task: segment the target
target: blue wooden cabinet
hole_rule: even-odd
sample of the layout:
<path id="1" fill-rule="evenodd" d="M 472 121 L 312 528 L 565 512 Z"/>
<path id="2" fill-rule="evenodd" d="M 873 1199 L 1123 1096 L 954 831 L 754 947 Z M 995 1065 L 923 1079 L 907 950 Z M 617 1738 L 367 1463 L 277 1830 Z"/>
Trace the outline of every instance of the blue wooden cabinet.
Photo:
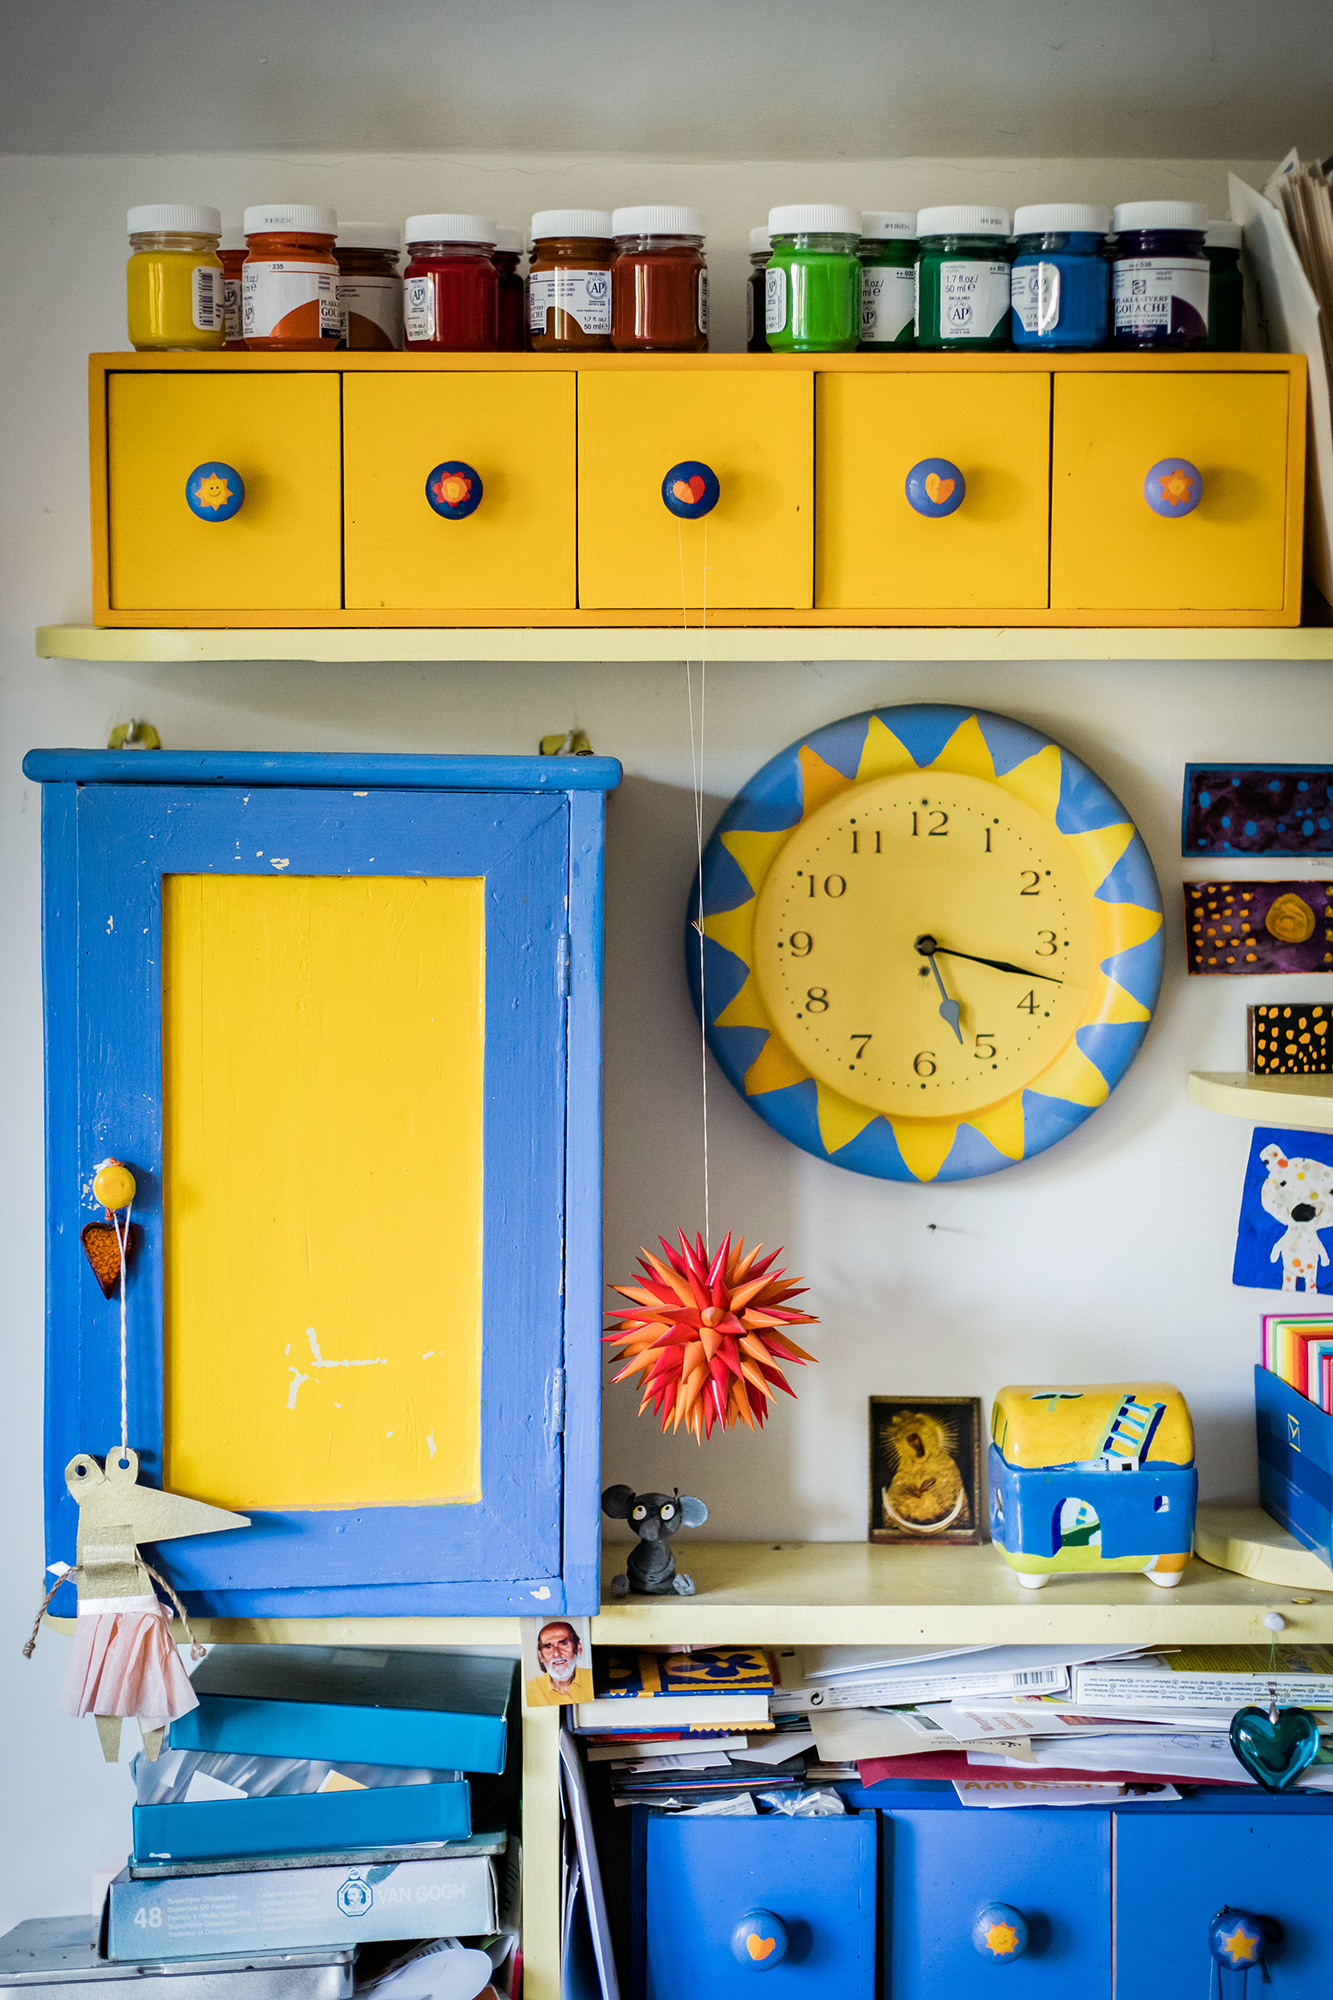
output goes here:
<path id="1" fill-rule="evenodd" d="M 604 794 L 620 777 L 612 759 L 48 752 L 24 761 L 43 789 L 48 1138 L 47 1560 L 73 1562 L 76 1518 L 63 1470 L 76 1451 L 103 1452 L 120 1438 L 119 1303 L 105 1298 L 79 1245 L 99 1160 L 124 1159 L 138 1180 L 127 1287 L 129 1436 L 147 1479 L 251 1515 L 250 1529 L 162 1544 L 156 1561 L 200 1615 L 510 1614 L 597 1608 L 600 1270 L 600 933 Z"/>

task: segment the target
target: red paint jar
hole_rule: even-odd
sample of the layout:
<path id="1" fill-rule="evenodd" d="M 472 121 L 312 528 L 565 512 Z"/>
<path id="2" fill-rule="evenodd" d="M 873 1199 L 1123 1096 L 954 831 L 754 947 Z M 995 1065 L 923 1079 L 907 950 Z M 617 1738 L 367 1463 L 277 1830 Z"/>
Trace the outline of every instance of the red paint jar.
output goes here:
<path id="1" fill-rule="evenodd" d="M 224 349 L 230 351 L 245 351 L 247 344 L 244 337 L 242 319 L 242 270 L 247 255 L 245 234 L 239 228 L 223 229 L 218 255 L 223 267 L 223 301 L 225 336 Z"/>
<path id="2" fill-rule="evenodd" d="M 704 352 L 708 346 L 708 298 L 702 215 L 692 208 L 643 206 L 616 209 L 611 218 L 617 253 L 612 269 L 612 344 L 617 351 L 648 352 Z"/>
<path id="3" fill-rule="evenodd" d="M 498 230 L 489 218 L 471 214 L 450 213 L 408 217 L 404 230 L 410 259 L 404 279 L 404 344 L 407 351 L 496 351 L 498 343 L 499 275 L 492 257 Z"/>
<path id="4" fill-rule="evenodd" d="M 243 222 L 248 252 L 242 271 L 242 321 L 246 347 L 263 351 L 333 351 L 342 339 L 342 316 L 338 298 L 338 265 L 333 250 L 337 227 L 335 211 L 327 208 L 299 204 L 248 207 L 244 212 Z"/>
<path id="5" fill-rule="evenodd" d="M 520 352 L 526 349 L 525 285 L 517 270 L 524 251 L 523 239 L 519 231 L 502 227 L 497 230 L 497 242 L 491 257 L 498 273 L 498 350 L 504 352 Z"/>

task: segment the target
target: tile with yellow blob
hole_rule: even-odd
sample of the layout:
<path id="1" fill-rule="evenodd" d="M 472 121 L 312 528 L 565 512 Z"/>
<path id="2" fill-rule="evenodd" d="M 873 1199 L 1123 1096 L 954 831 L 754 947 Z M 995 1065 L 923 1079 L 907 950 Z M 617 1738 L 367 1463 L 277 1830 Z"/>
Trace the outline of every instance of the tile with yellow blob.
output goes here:
<path id="1" fill-rule="evenodd" d="M 1278 881 L 1194 882 L 1184 884 L 1185 925 L 1188 972 L 1195 975 L 1304 974 L 1333 971 L 1333 884 L 1317 880 L 1282 880 Z"/>

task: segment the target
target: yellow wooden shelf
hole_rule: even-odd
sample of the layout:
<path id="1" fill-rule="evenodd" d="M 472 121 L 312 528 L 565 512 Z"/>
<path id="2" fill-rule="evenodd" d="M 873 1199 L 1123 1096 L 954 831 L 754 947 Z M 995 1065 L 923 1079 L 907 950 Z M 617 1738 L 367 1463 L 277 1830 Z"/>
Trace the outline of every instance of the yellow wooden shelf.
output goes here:
<path id="1" fill-rule="evenodd" d="M 1212 1564 L 1258 1582 L 1302 1592 L 1312 1590 L 1333 1591 L 1333 1572 L 1320 1556 L 1308 1549 L 1258 1507 L 1212 1507 L 1201 1511 L 1196 1533 L 1196 1551 Z"/>
<path id="2" fill-rule="evenodd" d="M 1286 1127 L 1313 1130 L 1333 1130 L 1333 1075 L 1263 1076 L 1246 1073 L 1191 1072 L 1188 1079 L 1188 1098 L 1193 1103 L 1207 1109 L 1254 1122 L 1273 1122 Z"/>

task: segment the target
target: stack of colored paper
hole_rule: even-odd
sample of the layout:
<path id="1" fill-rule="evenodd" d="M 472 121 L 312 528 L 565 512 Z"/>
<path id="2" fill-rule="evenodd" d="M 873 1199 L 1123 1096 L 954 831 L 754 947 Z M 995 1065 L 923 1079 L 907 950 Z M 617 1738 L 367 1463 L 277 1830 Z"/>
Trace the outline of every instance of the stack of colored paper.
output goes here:
<path id="1" fill-rule="evenodd" d="M 1327 1314 L 1286 1315 L 1269 1313 L 1262 1318 L 1262 1366 L 1327 1413 L 1333 1415 L 1333 1318 Z"/>

